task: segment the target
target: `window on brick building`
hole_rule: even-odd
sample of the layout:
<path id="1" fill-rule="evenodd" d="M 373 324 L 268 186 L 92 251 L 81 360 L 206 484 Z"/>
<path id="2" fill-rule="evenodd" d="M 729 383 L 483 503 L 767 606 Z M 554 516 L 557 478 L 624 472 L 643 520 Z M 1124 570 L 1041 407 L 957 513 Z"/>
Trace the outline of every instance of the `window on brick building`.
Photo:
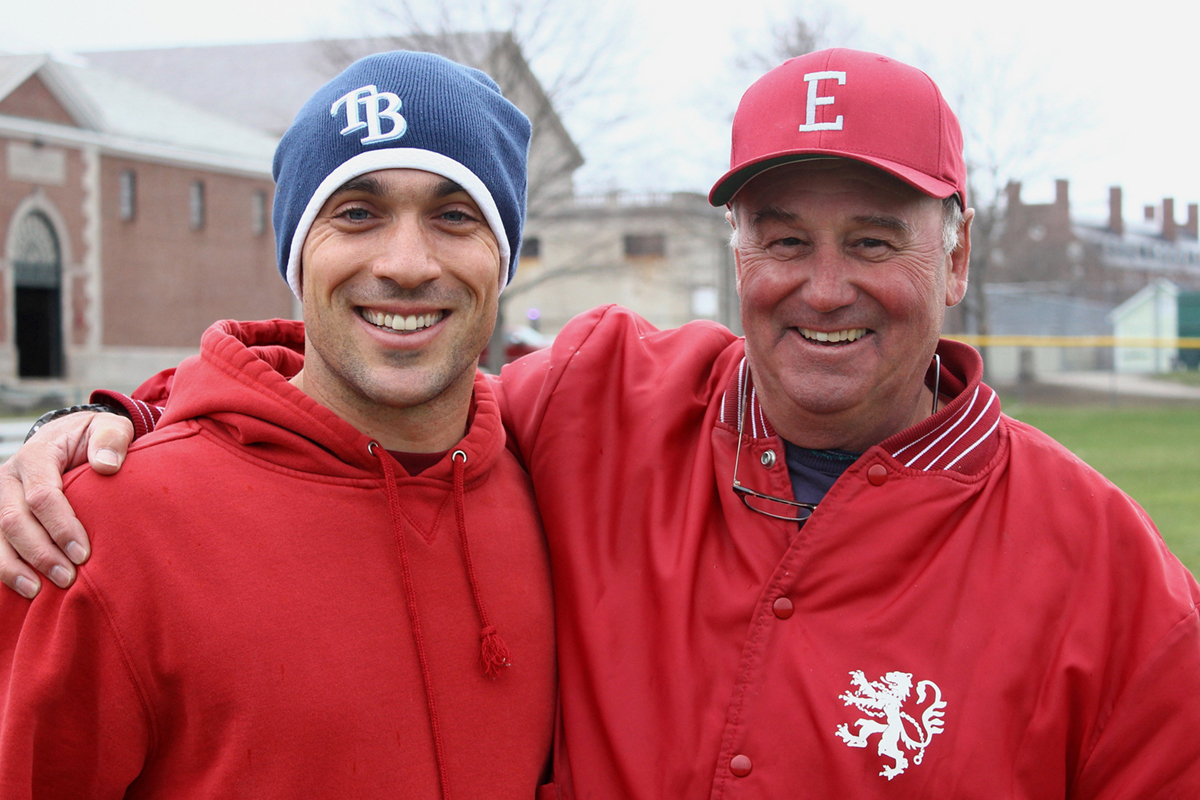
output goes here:
<path id="1" fill-rule="evenodd" d="M 535 259 L 540 257 L 540 239 L 537 237 L 527 237 L 523 239 L 520 255 L 521 259 Z"/>
<path id="2" fill-rule="evenodd" d="M 119 216 L 122 221 L 132 221 L 136 215 L 136 172 L 131 169 L 121 170 L 119 177 Z"/>
<path id="3" fill-rule="evenodd" d="M 206 219 L 206 209 L 205 186 L 204 181 L 194 181 L 191 185 L 189 195 L 189 214 L 190 226 L 192 230 L 201 230 L 205 227 Z"/>
<path id="4" fill-rule="evenodd" d="M 625 234 L 624 239 L 624 253 L 626 257 L 665 257 L 665 234 L 661 233 L 642 234 Z"/>
<path id="5" fill-rule="evenodd" d="M 252 195 L 251 200 L 252 230 L 255 236 L 263 235 L 267 229 L 267 202 L 265 190 L 255 190 Z"/>

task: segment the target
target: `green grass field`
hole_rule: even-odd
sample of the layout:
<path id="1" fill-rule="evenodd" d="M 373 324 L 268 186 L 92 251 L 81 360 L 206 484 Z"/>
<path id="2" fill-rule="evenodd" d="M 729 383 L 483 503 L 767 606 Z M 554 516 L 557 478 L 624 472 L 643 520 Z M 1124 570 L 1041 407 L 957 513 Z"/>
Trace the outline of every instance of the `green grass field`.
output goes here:
<path id="1" fill-rule="evenodd" d="M 1042 430 L 1067 447 L 1125 491 L 1149 512 L 1171 550 L 1195 575 L 1200 576 L 1200 405 L 1186 405 L 1151 407 L 1077 407 L 1032 405 L 1010 402 L 1003 405 L 1006 413 Z"/>
<path id="2" fill-rule="evenodd" d="M 1158 376 L 1154 376 L 1158 379 L 1187 386 L 1200 387 L 1200 371 L 1177 371 Z"/>

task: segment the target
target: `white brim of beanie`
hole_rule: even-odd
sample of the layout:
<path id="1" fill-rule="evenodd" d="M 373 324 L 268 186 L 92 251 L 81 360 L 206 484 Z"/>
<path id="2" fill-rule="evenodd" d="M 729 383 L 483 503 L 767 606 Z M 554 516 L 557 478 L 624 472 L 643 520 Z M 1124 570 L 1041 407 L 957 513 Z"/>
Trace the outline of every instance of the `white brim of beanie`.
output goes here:
<path id="1" fill-rule="evenodd" d="M 507 283 L 511 253 L 505 228 L 492 195 L 480 178 L 460 162 L 436 152 L 414 148 L 390 148 L 361 153 L 342 163 L 321 182 L 305 207 L 292 239 L 286 273 L 287 283 L 297 298 L 301 298 L 301 260 L 303 245 L 312 224 L 329 197 L 349 180 L 374 171 L 389 169 L 417 169 L 442 176 L 462 186 L 479 207 L 497 241 L 501 259 L 499 282 L 502 291 Z"/>

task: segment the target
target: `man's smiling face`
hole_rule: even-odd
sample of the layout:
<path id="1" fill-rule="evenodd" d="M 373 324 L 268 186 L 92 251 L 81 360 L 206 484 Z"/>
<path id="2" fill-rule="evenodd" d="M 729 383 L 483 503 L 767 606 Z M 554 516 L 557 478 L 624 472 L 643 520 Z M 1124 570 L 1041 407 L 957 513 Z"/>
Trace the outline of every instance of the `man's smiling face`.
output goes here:
<path id="1" fill-rule="evenodd" d="M 389 169 L 370 173 L 348 181 L 326 201 L 304 240 L 301 265 L 302 298 L 307 335 L 304 389 L 336 410 L 346 404 L 370 414 L 372 407 L 414 408 L 448 395 L 469 397 L 479 355 L 489 339 L 496 319 L 502 265 L 497 240 L 475 202 L 461 186 L 439 175 L 412 169 Z"/>
<path id="2" fill-rule="evenodd" d="M 804 446 L 864 449 L 924 418 L 933 399 L 923 383 L 948 306 L 957 303 L 965 290 L 969 238 L 966 232 L 953 254 L 944 253 L 941 201 L 927 196 L 879 170 L 848 160 L 817 160 L 775 168 L 754 179 L 737 194 L 731 219 L 737 230 L 736 258 L 746 350 L 765 413 L 782 436 Z"/>

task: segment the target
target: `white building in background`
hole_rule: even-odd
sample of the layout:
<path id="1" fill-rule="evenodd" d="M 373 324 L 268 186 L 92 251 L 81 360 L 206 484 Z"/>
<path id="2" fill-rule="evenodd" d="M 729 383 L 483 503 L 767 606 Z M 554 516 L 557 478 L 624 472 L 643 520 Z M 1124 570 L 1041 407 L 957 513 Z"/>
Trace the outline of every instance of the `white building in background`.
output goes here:
<path id="1" fill-rule="evenodd" d="M 1179 288 L 1169 280 L 1157 279 L 1147 285 L 1113 310 L 1110 316 L 1115 336 L 1119 338 L 1128 337 L 1161 339 L 1166 347 L 1114 347 L 1114 362 L 1116 371 L 1123 373 L 1162 373 L 1172 370 L 1177 354 Z"/>
<path id="2" fill-rule="evenodd" d="M 634 309 L 659 328 L 676 327 L 694 319 L 713 319 L 736 331 L 740 329 L 732 257 L 727 245 L 729 229 L 722 209 L 713 208 L 703 195 L 688 192 L 626 194 L 617 192 L 596 196 L 578 196 L 543 214 L 529 217 L 519 272 L 504 297 L 509 325 L 534 322 L 540 331 L 556 333 L 577 313 L 600 304 L 615 303 Z"/>

